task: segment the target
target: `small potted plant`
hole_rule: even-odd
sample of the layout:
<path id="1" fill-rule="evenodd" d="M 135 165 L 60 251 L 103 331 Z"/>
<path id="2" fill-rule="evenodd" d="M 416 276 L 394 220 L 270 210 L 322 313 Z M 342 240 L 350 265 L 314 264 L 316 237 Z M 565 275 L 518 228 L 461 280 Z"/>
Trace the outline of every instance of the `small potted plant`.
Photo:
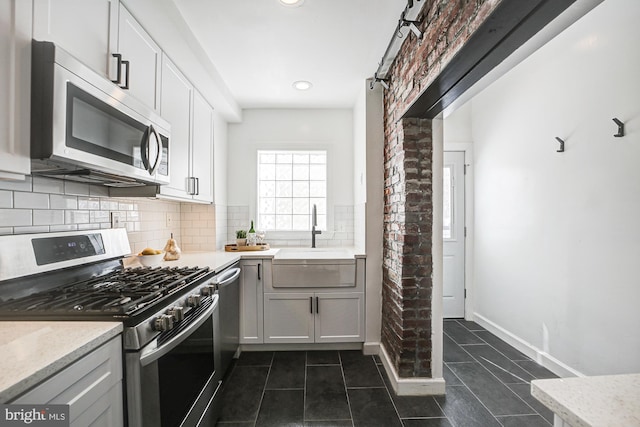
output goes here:
<path id="1" fill-rule="evenodd" d="M 246 240 L 247 234 L 246 230 L 237 230 L 236 233 L 236 242 L 237 246 L 245 246 L 246 244 L 247 238 Z"/>

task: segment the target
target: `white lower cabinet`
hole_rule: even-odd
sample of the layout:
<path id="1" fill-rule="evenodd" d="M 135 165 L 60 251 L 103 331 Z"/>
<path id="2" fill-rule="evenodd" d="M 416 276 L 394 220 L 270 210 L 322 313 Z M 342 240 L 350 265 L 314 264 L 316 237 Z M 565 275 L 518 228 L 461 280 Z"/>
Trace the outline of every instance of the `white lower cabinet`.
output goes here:
<path id="1" fill-rule="evenodd" d="M 364 292 L 278 292 L 278 293 L 264 293 L 264 343 L 270 343 L 359 342 L 364 340 Z"/>
<path id="2" fill-rule="evenodd" d="M 117 336 L 48 379 L 34 388 L 8 403 L 17 404 L 69 404 L 70 426 L 81 427 L 91 426 L 98 427 L 116 427 L 124 425 L 122 374 L 122 350 L 121 337 Z"/>
<path id="3" fill-rule="evenodd" d="M 240 282 L 240 344 L 260 344 L 264 343 L 263 326 L 263 293 L 265 278 L 265 273 L 270 279 L 271 275 L 271 261 L 267 259 L 247 259 L 240 262 L 241 271 Z"/>

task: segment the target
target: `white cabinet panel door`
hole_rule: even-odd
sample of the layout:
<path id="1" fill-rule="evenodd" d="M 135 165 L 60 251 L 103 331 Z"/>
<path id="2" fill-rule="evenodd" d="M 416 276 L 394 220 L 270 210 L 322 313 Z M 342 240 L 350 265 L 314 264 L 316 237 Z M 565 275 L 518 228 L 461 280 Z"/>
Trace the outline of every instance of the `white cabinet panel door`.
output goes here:
<path id="1" fill-rule="evenodd" d="M 464 189 L 464 152 L 446 151 L 444 155 L 443 176 L 443 297 L 443 317 L 448 318 L 463 318 L 465 302 L 465 249 L 464 216 L 465 207 L 464 202 L 465 198 Z"/>
<path id="2" fill-rule="evenodd" d="M 170 60 L 164 55 L 162 70 L 162 95 L 160 112 L 162 117 L 171 123 L 171 137 L 169 149 L 169 163 L 170 183 L 160 187 L 161 194 L 184 198 L 187 194 L 187 182 L 189 174 L 189 153 L 191 130 L 190 121 L 193 92 L 193 86 Z"/>
<path id="3" fill-rule="evenodd" d="M 314 330 L 313 293 L 265 293 L 264 298 L 264 323 L 265 343 L 309 343 L 314 342 Z"/>
<path id="4" fill-rule="evenodd" d="M 212 108 L 197 91 L 194 91 L 193 106 L 192 152 L 191 155 L 191 176 L 197 179 L 196 194 L 193 195 L 193 199 L 205 202 L 213 202 L 213 131 L 214 121 Z"/>
<path id="5" fill-rule="evenodd" d="M 316 302 L 315 342 L 355 342 L 364 341 L 364 293 L 353 293 L 337 292 L 335 293 L 316 293 Z"/>
<path id="6" fill-rule="evenodd" d="M 119 0 L 33 0 L 33 38 L 42 41 L 52 41 L 98 73 L 108 77 L 109 65 L 113 62 L 110 53 L 114 53 L 117 43 L 117 27 Z"/>
<path id="7" fill-rule="evenodd" d="M 263 344 L 263 279 L 265 271 L 263 260 L 242 260 L 240 264 L 241 269 L 240 284 L 240 344 Z"/>
<path id="8" fill-rule="evenodd" d="M 157 110 L 159 106 L 160 92 L 160 74 L 162 58 L 162 52 L 160 48 L 133 17 L 124 6 L 120 5 L 119 18 L 118 51 L 122 56 L 123 60 L 128 60 L 130 69 L 127 70 L 129 77 L 129 92 L 146 105 Z"/>

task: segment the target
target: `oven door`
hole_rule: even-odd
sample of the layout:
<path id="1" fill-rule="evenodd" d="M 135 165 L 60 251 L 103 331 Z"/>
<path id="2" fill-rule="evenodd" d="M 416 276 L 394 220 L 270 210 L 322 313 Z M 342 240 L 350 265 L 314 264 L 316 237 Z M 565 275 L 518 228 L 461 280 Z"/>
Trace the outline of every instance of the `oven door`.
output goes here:
<path id="1" fill-rule="evenodd" d="M 212 298 L 205 298 L 203 305 L 190 313 L 171 331 L 162 334 L 155 340 L 140 351 L 126 354 L 127 404 L 129 426 L 171 427 L 176 426 L 215 426 L 220 397 L 221 376 L 218 366 L 220 365 L 219 344 L 218 296 L 214 294 Z"/>

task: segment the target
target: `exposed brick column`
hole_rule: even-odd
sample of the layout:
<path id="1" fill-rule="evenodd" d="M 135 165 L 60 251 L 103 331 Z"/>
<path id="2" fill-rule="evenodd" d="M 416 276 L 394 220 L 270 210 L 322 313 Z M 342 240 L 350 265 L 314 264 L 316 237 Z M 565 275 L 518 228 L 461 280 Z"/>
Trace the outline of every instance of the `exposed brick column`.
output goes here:
<path id="1" fill-rule="evenodd" d="M 431 377 L 431 316 L 432 270 L 431 248 L 432 240 L 432 136 L 431 119 L 403 119 L 394 127 L 388 128 L 387 143 L 385 150 L 385 198 L 382 332 L 382 342 L 400 377 Z"/>
<path id="2" fill-rule="evenodd" d="M 431 362 L 432 266 L 431 249 L 433 212 L 432 199 L 432 121 L 425 119 L 400 119 L 406 110 L 435 79 L 480 25 L 503 0 L 427 0 L 418 19 L 423 36 L 420 40 L 410 33 L 401 47 L 388 75 L 390 88 L 384 92 L 385 123 L 385 196 L 382 331 L 382 343 L 400 378 L 432 377 Z"/>

